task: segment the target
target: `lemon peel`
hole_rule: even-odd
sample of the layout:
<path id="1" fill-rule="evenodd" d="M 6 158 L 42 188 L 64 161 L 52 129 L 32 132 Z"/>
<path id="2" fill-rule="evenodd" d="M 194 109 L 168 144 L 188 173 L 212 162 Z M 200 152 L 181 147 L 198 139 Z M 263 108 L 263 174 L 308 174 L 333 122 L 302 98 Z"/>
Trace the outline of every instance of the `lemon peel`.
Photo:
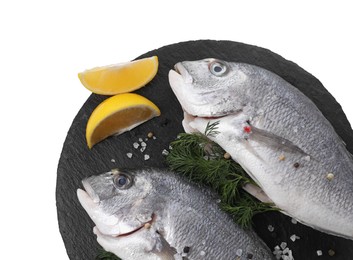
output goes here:
<path id="1" fill-rule="evenodd" d="M 130 130 L 139 125 L 161 114 L 159 108 L 152 102 L 146 98 L 137 94 L 131 93 L 125 93 L 110 97 L 97 106 L 91 115 L 87 123 L 86 130 L 86 138 L 88 147 L 91 149 L 94 145 L 112 135 L 120 134 Z"/>
<path id="2" fill-rule="evenodd" d="M 78 74 L 78 76 L 82 84 L 89 90 L 94 93 L 104 95 L 113 95 L 130 92 L 138 89 L 144 86 L 154 78 L 158 70 L 158 56 L 153 56 L 151 57 L 145 58 L 123 63 L 93 68 L 93 69 L 86 70 Z"/>

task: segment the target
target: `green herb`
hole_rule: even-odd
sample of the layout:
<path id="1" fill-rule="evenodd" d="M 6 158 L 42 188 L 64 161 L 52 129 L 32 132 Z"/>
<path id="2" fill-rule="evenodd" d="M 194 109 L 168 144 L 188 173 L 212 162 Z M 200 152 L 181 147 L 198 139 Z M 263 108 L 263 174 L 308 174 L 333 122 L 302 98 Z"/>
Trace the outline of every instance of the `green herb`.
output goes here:
<path id="1" fill-rule="evenodd" d="M 103 249 L 101 249 L 99 253 L 96 257 L 95 260 L 122 260 L 114 254 L 110 252 L 108 252 Z"/>
<path id="2" fill-rule="evenodd" d="M 218 129 L 218 126 L 220 122 L 218 121 L 217 121 L 213 123 L 208 122 L 206 127 L 204 135 L 210 137 L 215 137 L 218 133 L 219 135 L 219 131 L 215 131 Z"/>
<path id="3" fill-rule="evenodd" d="M 221 208 L 230 214 L 238 224 L 244 227 L 250 226 L 253 215 L 258 213 L 277 210 L 273 205 L 260 202 L 255 198 L 249 195 L 242 188 L 245 184 L 250 183 L 256 185 L 241 167 L 241 166 L 232 160 L 224 158 L 225 151 L 217 144 L 209 140 L 206 136 L 211 136 L 218 133 L 216 130 L 219 122 L 208 124 L 204 135 L 200 134 L 180 134 L 176 140 L 171 143 L 171 149 L 167 159 L 170 168 L 175 171 L 187 177 L 192 181 L 206 185 L 218 192 L 221 200 Z"/>
<path id="4" fill-rule="evenodd" d="M 221 203 L 221 208 L 232 216 L 236 223 L 243 227 L 247 227 L 251 224 L 251 220 L 253 216 L 259 213 L 270 211 L 277 211 L 279 210 L 272 205 L 267 203 L 263 203 L 259 201 L 250 195 L 246 192 L 242 190 L 238 200 L 230 204 L 225 203 Z"/>

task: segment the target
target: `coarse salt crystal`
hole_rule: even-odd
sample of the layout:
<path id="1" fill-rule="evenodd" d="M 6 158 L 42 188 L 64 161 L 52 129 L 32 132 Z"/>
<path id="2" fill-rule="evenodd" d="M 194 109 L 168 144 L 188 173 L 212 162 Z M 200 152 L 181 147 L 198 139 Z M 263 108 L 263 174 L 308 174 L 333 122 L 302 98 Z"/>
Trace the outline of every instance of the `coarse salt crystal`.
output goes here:
<path id="1" fill-rule="evenodd" d="M 292 224 L 297 224 L 297 220 L 293 218 L 291 220 Z"/>
<path id="2" fill-rule="evenodd" d="M 136 141 L 134 144 L 133 142 L 133 146 L 136 150 L 139 146 L 139 145 Z"/>
<path id="3" fill-rule="evenodd" d="M 273 252 L 274 255 L 281 255 L 282 254 L 282 250 L 279 249 L 279 246 L 278 249 L 276 247 L 275 250 Z"/>
<path id="4" fill-rule="evenodd" d="M 128 153 L 126 154 L 128 158 L 132 158 L 133 154 L 132 153 Z"/>
<path id="5" fill-rule="evenodd" d="M 287 246 L 283 251 L 282 253 L 283 255 L 288 254 L 289 250 L 289 249 Z"/>
<path id="6" fill-rule="evenodd" d="M 285 242 L 283 242 L 279 245 L 281 246 L 275 246 L 273 253 L 274 254 L 276 259 L 289 260 L 294 260 L 292 253 L 292 251 L 287 247 L 287 243 Z M 281 248 L 284 249 L 282 252 Z"/>
<path id="7" fill-rule="evenodd" d="M 242 249 L 238 249 L 236 252 L 237 257 L 238 256 L 242 256 L 243 250 Z"/>
<path id="8" fill-rule="evenodd" d="M 142 140 L 144 139 L 140 138 L 138 140 L 140 143 L 144 141 Z"/>
<path id="9" fill-rule="evenodd" d="M 144 147 L 148 146 L 147 145 L 145 142 L 141 142 L 141 146 Z"/>
<path id="10" fill-rule="evenodd" d="M 280 245 L 281 249 L 283 250 L 287 247 L 287 243 L 286 242 L 282 242 Z"/>
<path id="11" fill-rule="evenodd" d="M 268 225 L 268 229 L 271 233 L 272 232 L 274 231 L 274 227 L 272 225 Z"/>
<path id="12" fill-rule="evenodd" d="M 165 149 L 162 151 L 162 155 L 163 155 L 167 156 L 169 153 L 169 151 Z"/>
<path id="13" fill-rule="evenodd" d="M 144 155 L 144 160 L 149 160 L 150 158 L 151 157 L 147 154 Z"/>
<path id="14" fill-rule="evenodd" d="M 143 145 L 140 149 L 140 151 L 141 153 L 145 151 L 146 147 L 144 146 Z"/>
<path id="15" fill-rule="evenodd" d="M 290 238 L 294 243 L 296 239 L 296 235 L 294 234 L 290 236 Z"/>
<path id="16" fill-rule="evenodd" d="M 316 252 L 318 256 L 322 256 L 322 251 L 321 250 L 317 250 Z"/>
<path id="17" fill-rule="evenodd" d="M 151 137 L 155 140 L 158 138 L 155 136 Z"/>
<path id="18" fill-rule="evenodd" d="M 111 159 L 111 162 L 115 163 L 116 162 L 115 159 Z"/>

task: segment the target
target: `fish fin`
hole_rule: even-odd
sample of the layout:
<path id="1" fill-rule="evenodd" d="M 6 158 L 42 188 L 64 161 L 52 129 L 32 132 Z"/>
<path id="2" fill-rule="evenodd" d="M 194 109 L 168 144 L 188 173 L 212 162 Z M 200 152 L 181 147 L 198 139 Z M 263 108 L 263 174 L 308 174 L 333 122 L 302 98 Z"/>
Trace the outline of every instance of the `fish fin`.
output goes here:
<path id="1" fill-rule="evenodd" d="M 161 234 L 157 230 L 157 234 L 159 235 L 158 244 L 151 252 L 155 254 L 162 260 L 173 260 L 175 259 L 174 256 L 177 252 L 177 250 L 169 244 Z"/>
<path id="2" fill-rule="evenodd" d="M 260 160 L 263 162 L 265 162 L 264 160 L 256 151 L 247 141 L 246 143 L 244 143 L 245 146 L 248 151 L 250 152 Z"/>
<path id="3" fill-rule="evenodd" d="M 256 185 L 249 183 L 248 183 L 243 186 L 243 188 L 244 190 L 256 198 L 260 201 L 264 203 L 268 203 L 273 204 L 273 202 L 267 195 L 263 190 L 263 189 Z"/>
<path id="4" fill-rule="evenodd" d="M 265 143 L 266 144 L 291 153 L 299 153 L 306 156 L 307 154 L 299 147 L 293 143 L 289 140 L 269 132 L 268 131 L 251 126 L 251 133 L 250 138 L 259 142 Z"/>

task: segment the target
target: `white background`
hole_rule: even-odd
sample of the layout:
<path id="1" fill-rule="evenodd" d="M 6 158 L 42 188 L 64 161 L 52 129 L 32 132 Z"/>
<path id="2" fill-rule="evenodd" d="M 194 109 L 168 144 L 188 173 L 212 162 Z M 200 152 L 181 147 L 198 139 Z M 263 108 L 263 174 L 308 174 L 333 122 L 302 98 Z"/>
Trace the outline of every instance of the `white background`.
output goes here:
<path id="1" fill-rule="evenodd" d="M 130 60 L 150 50 L 181 41 L 202 39 L 233 40 L 267 48 L 294 62 L 318 78 L 342 106 L 350 122 L 353 122 L 352 77 L 353 44 L 352 35 L 353 19 L 352 10 L 347 1 L 252 1 L 248 0 L 238 1 L 187 1 L 183 0 L 169 1 L 36 1 L 14 1 L 0 1 L 0 82 L 1 96 L 0 107 L 1 123 L 0 204 L 1 238 L 6 240 L 1 245 L 0 259 L 68 259 L 58 228 L 55 200 L 56 170 L 64 140 L 74 117 L 90 94 L 79 82 L 77 73 L 88 68 Z"/>

